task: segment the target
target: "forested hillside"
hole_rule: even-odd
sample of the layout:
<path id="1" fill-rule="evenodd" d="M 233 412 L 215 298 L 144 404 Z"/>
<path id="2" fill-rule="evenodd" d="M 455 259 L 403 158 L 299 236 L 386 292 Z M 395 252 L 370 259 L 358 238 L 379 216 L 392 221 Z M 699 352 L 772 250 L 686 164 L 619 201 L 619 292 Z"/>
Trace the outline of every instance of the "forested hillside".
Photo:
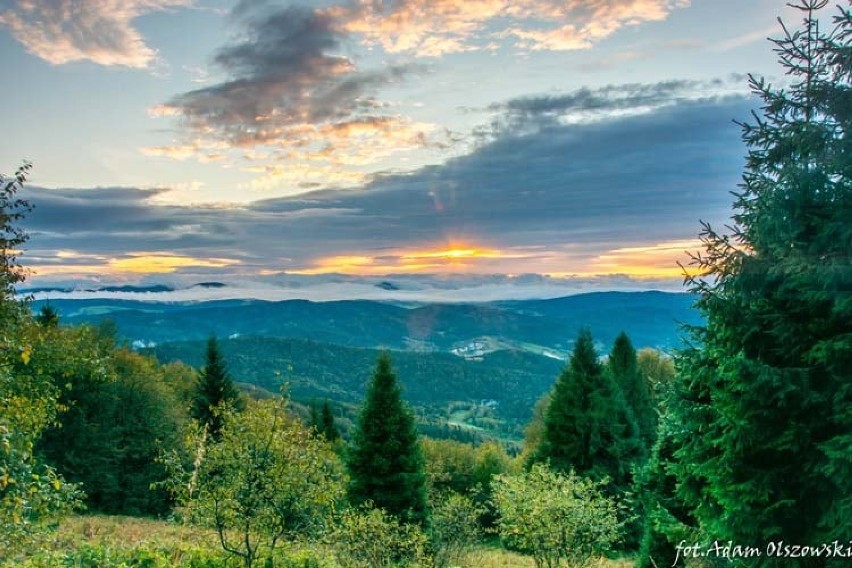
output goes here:
<path id="1" fill-rule="evenodd" d="M 58 311 L 65 322 L 73 324 L 96 324 L 105 320 L 113 321 L 122 337 L 145 344 L 206 339 L 211 334 L 221 337 L 245 335 L 307 339 L 344 346 L 424 351 L 447 351 L 466 348 L 472 341 L 480 341 L 488 351 L 498 348 L 553 352 L 565 357 L 579 328 L 587 325 L 603 345 L 609 345 L 621 331 L 627 332 L 638 346 L 670 350 L 681 344 L 678 323 L 699 324 L 701 316 L 691 307 L 694 299 L 688 295 L 658 292 L 602 292 L 555 299 L 475 304 L 429 304 L 411 307 L 373 301 L 312 302 L 297 300 L 274 302 L 238 300 L 180 303 L 101 299 L 77 300 L 59 299 L 34 301 L 34 310 L 48 304 Z"/>
<path id="2" fill-rule="evenodd" d="M 716 568 L 838 568 L 852 561 L 852 157 L 852 11 L 842 4 L 826 17 L 827 0 L 800 0 L 788 8 L 804 19 L 798 31 L 784 25 L 774 45 L 787 78 L 782 89 L 752 76 L 750 86 L 763 105 L 741 129 L 749 152 L 730 227 L 723 232 L 704 222 L 685 279 L 690 295 L 604 293 L 551 300 L 406 307 L 374 302 L 230 302 L 183 304 L 98 301 L 34 303 L 16 292 L 29 274 L 19 260 L 31 238 L 24 225 L 33 208 L 20 194 L 33 168 L 27 161 L 11 176 L 0 175 L 0 568 L 591 568 Z M 268 10 L 250 24 L 284 29 L 307 12 Z M 682 315 L 687 343 L 671 353 L 647 347 L 675 345 L 673 321 Z M 189 258 L 154 255 L 161 271 Z M 362 257 L 341 257 L 352 266 L 373 266 Z M 241 60 L 243 49 L 233 48 L 218 58 Z M 309 18 L 311 32 L 323 30 L 320 19 Z M 455 261 L 479 251 L 456 250 Z M 253 8 L 241 1 L 235 15 Z"/>

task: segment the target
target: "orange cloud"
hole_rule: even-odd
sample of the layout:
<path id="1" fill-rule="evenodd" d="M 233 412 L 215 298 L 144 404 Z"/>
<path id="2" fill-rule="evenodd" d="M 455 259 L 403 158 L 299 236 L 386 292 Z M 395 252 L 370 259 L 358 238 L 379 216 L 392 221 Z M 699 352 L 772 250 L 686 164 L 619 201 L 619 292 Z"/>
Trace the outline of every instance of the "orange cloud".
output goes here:
<path id="1" fill-rule="evenodd" d="M 140 150 L 146 155 L 180 160 L 195 159 L 201 162 L 217 161 L 234 165 L 249 173 L 260 175 L 241 187 L 265 192 L 284 186 L 327 186 L 350 187 L 366 182 L 370 177 L 363 169 L 391 156 L 416 149 L 445 146 L 448 134 L 433 124 L 413 121 L 401 116 L 366 117 L 359 117 L 339 122 L 314 124 L 306 122 L 257 131 L 261 143 L 251 147 L 244 148 L 219 139 L 200 136 L 171 146 L 144 147 Z M 170 112 L 158 110 L 157 116 L 170 116 Z"/>
<path id="2" fill-rule="evenodd" d="M 477 265 L 490 260 L 505 260 L 523 258 L 522 254 L 504 252 L 499 250 L 473 247 L 464 245 L 455 245 L 444 248 L 413 250 L 401 250 L 379 256 L 355 255 L 333 256 L 319 259 L 309 268 L 290 270 L 286 272 L 297 274 L 321 274 L 334 273 L 358 275 L 383 275 L 393 273 L 418 273 L 460 271 L 478 272 Z"/>
<path id="3" fill-rule="evenodd" d="M 548 273 L 552 276 L 588 276 L 621 274 L 636 278 L 679 278 L 684 276 L 684 270 L 676 263 L 681 262 L 692 275 L 698 273 L 689 269 L 689 258 L 687 253 L 701 249 L 701 243 L 697 240 L 678 240 L 644 246 L 618 248 L 593 258 L 579 270 L 574 272 L 562 272 Z"/>
<path id="4" fill-rule="evenodd" d="M 120 65 L 135 68 L 148 68 L 156 61 L 156 51 L 147 45 L 138 30 L 132 26 L 132 21 L 145 14 L 177 7 L 191 6 L 194 0 L 26 0 L 0 12 L 0 24 L 7 26 L 11 34 L 32 54 L 52 64 L 60 64 L 87 60 L 97 64 L 108 66 Z"/>
<path id="5" fill-rule="evenodd" d="M 700 249 L 700 242 L 696 240 L 666 242 L 644 246 L 618 248 L 597 256 L 588 256 L 579 248 L 570 246 L 558 248 L 524 247 L 502 250 L 462 244 L 455 244 L 447 247 L 410 250 L 399 250 L 377 256 L 358 254 L 325 257 L 317 260 L 310 267 L 286 271 L 290 273 L 311 275 L 334 273 L 357 275 L 386 275 L 396 273 L 431 273 L 454 272 L 485 274 L 501 273 L 508 274 L 537 273 L 557 277 L 588 277 L 614 275 L 624 275 L 639 279 L 657 279 L 680 278 L 684 273 L 677 263 L 689 264 L 686 252 Z"/>
<path id="6" fill-rule="evenodd" d="M 401 0 L 390 6 L 370 0 L 363 0 L 351 7 L 331 7 L 324 12 L 340 23 L 341 30 L 362 36 L 367 45 L 379 45 L 386 51 L 393 53 L 407 52 L 427 57 L 484 48 L 475 42 L 478 36 L 488 39 L 514 37 L 521 48 L 537 50 L 569 50 L 590 48 L 593 43 L 609 36 L 623 27 L 665 19 L 672 10 L 687 6 L 690 0 L 601 0 L 594 2 L 582 0 Z"/>
<path id="7" fill-rule="evenodd" d="M 99 260 L 99 263 L 42 265 L 33 267 L 33 273 L 39 276 L 80 275 L 163 274 L 172 273 L 182 268 L 224 268 L 240 264 L 239 260 L 220 258 L 199 258 L 160 252 L 146 252 L 132 253 L 126 256 L 118 258 L 109 258 L 80 254 L 73 251 L 59 251 L 55 256 L 60 260 L 82 259 L 93 260 Z"/>

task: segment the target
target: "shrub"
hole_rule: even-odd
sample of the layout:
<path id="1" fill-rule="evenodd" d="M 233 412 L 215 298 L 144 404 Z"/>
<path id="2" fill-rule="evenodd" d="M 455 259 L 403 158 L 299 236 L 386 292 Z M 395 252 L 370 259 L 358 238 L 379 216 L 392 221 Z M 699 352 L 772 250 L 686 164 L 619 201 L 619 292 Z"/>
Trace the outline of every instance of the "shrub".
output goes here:
<path id="1" fill-rule="evenodd" d="M 499 514 L 498 531 L 505 545 L 515 550 L 532 555 L 538 568 L 554 568 L 565 565 L 586 566 L 594 556 L 606 553 L 619 536 L 621 525 L 618 519 L 616 502 L 602 492 L 604 482 L 596 482 L 579 477 L 572 472 L 564 474 L 551 471 L 544 464 L 535 464 L 529 472 L 515 476 L 496 476 L 492 482 L 493 500 Z"/>

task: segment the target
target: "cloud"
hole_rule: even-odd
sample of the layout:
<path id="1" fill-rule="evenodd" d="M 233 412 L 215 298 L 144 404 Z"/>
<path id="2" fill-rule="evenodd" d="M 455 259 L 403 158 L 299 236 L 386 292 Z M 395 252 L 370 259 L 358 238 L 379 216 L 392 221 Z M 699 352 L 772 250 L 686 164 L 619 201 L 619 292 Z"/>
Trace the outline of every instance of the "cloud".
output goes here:
<path id="1" fill-rule="evenodd" d="M 214 274 L 254 278 L 261 274 L 345 272 L 377 275 L 391 273 L 523 274 L 528 273 L 581 276 L 625 274 L 643 278 L 679 278 L 675 261 L 691 248 L 702 218 L 717 225 L 730 218 L 730 193 L 740 180 L 744 150 L 733 118 L 747 117 L 753 105 L 746 97 L 684 99 L 679 97 L 644 114 L 615 115 L 606 120 L 577 123 L 538 120 L 544 114 L 582 107 L 583 96 L 563 101 L 537 97 L 503 103 L 502 112 L 528 118 L 529 124 L 517 130 L 500 130 L 469 154 L 409 173 L 377 177 L 356 191 L 327 189 L 229 207 L 169 205 L 166 188 L 139 190 L 120 188 L 47 190 L 29 189 L 26 196 L 37 206 L 26 224 L 32 235 L 25 258 L 39 258 L 38 264 L 65 264 L 44 260 L 57 257 L 60 251 L 99 256 L 108 268 L 110 260 L 155 252 L 197 259 L 229 259 L 229 266 L 176 266 L 172 276 Z M 656 98 L 661 87 L 627 85 L 614 99 Z"/>
<path id="2" fill-rule="evenodd" d="M 671 11 L 688 5 L 690 0 L 602 0 L 594 2 L 583 0 L 401 0 L 385 2 L 362 0 L 352 5 L 331 7 L 325 10 L 346 32 L 358 34 L 367 45 L 379 45 L 390 53 L 412 53 L 419 56 L 434 57 L 449 53 L 492 48 L 496 42 L 510 40 L 515 46 L 530 50 L 567 50 L 586 49 L 624 27 L 666 19 Z"/>
<path id="3" fill-rule="evenodd" d="M 148 68 L 156 61 L 156 51 L 147 45 L 139 32 L 132 24 L 135 19 L 146 14 L 173 8 L 191 6 L 194 0 L 13 0 L 8 8 L 0 10 L 0 24 L 5 25 L 13 36 L 32 54 L 52 64 L 58 65 L 78 61 L 87 61 L 106 66 L 125 66 L 135 68 Z"/>
<path id="4" fill-rule="evenodd" d="M 429 146 L 435 129 L 432 125 L 414 122 L 400 115 L 387 113 L 374 96 L 376 90 L 399 83 L 417 69 L 393 64 L 381 70 L 360 70 L 351 59 L 340 54 L 346 34 L 336 28 L 330 16 L 322 11 L 300 7 L 275 8 L 262 3 L 245 1 L 237 5 L 231 15 L 232 21 L 242 33 L 239 40 L 221 49 L 215 56 L 215 64 L 227 75 L 225 81 L 181 94 L 150 110 L 151 115 L 178 117 L 187 136 L 174 144 L 143 149 L 144 153 L 182 159 L 194 157 L 204 160 L 242 157 L 254 163 L 261 154 L 267 159 L 248 170 L 268 173 L 256 185 L 262 187 L 291 181 L 296 176 L 288 175 L 293 164 L 301 164 L 302 173 L 308 170 L 308 180 L 314 177 L 324 178 L 331 166 L 353 166 L 369 164 L 396 152 Z M 363 181 L 364 175 L 346 171 L 329 181 L 350 184 Z"/>
<path id="5" fill-rule="evenodd" d="M 749 92 L 740 76 L 732 76 L 727 79 L 716 79 L 707 81 L 685 80 L 671 80 L 654 83 L 637 83 L 605 86 L 593 89 L 582 88 L 572 92 L 558 95 L 520 97 L 505 102 L 492 104 L 487 110 L 497 113 L 497 118 L 477 132 L 481 136 L 491 136 L 505 132 L 517 132 L 530 128 L 537 129 L 553 124 L 573 124 L 615 119 L 652 112 L 684 102 L 706 99 L 711 100 L 729 96 L 741 97 Z"/>

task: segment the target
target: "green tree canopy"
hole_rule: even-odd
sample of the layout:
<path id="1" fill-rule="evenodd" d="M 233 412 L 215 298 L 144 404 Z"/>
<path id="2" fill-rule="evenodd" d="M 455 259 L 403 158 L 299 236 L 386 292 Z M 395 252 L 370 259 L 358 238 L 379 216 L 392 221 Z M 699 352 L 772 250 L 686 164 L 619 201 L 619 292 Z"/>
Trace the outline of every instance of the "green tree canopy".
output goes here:
<path id="1" fill-rule="evenodd" d="M 197 389 L 192 401 L 191 410 L 191 416 L 201 424 L 207 427 L 208 435 L 214 440 L 218 439 L 222 424 L 221 415 L 224 407 L 241 408 L 242 404 L 239 392 L 231 378 L 215 337 L 209 337 L 206 347 L 206 362 L 199 374 Z"/>
<path id="2" fill-rule="evenodd" d="M 328 526 L 336 503 L 344 497 L 344 473 L 342 465 L 327 443 L 317 437 L 287 411 L 287 400 L 278 397 L 250 403 L 244 412 L 237 413 L 232 407 L 223 410 L 219 442 L 211 443 L 201 435 L 195 442 L 200 449 L 195 464 L 188 467 L 186 462 L 176 451 L 163 458 L 172 473 L 168 485 L 190 520 L 215 529 L 223 549 L 238 558 L 249 568 L 261 559 L 274 557 L 277 548 L 288 538 L 315 536 Z"/>
<path id="3" fill-rule="evenodd" d="M 424 524 L 427 517 L 426 494 L 426 477 L 424 471 L 424 460 L 412 413 L 402 399 L 400 387 L 392 370 L 390 356 L 386 352 L 379 357 L 353 437 L 353 443 L 348 456 L 347 465 L 350 477 L 349 492 L 350 501 L 356 506 L 369 502 L 406 522 Z"/>
<path id="4" fill-rule="evenodd" d="M 647 379 L 641 374 L 639 369 L 637 355 L 632 343 L 626 333 L 621 332 L 615 340 L 607 361 L 607 369 L 622 393 L 636 421 L 637 427 L 646 451 L 651 447 L 656 436 L 657 420 L 657 414 L 650 391 Z"/>
<path id="5" fill-rule="evenodd" d="M 17 260 L 18 251 L 27 240 L 27 234 L 18 224 L 30 209 L 29 204 L 16 196 L 26 178 L 31 166 L 26 162 L 12 177 L 0 176 L 0 558 L 12 561 L 41 535 L 45 526 L 78 506 L 80 495 L 76 487 L 67 483 L 34 452 L 35 444 L 44 430 L 54 422 L 57 410 L 58 390 L 41 368 L 33 363 L 33 357 L 39 355 L 40 335 L 45 331 L 33 323 L 28 304 L 15 298 L 14 285 L 23 281 L 25 275 Z"/>
<path id="6" fill-rule="evenodd" d="M 742 124 L 743 138 L 749 149 L 743 181 L 735 202 L 734 224 L 730 234 L 719 234 L 706 225 L 701 235 L 705 250 L 694 257 L 699 275 L 688 279 L 707 324 L 694 330 L 695 347 L 680 355 L 673 421 L 676 426 L 673 442 L 678 495 L 696 517 L 698 532 L 706 538 L 756 544 L 778 539 L 791 543 L 846 541 L 852 532 L 852 382 L 850 372 L 852 368 L 852 189 L 852 13 L 841 6 L 828 32 L 816 12 L 828 5 L 826 0 L 801 0 L 794 6 L 805 16 L 802 28 L 793 32 L 784 27 L 782 37 L 774 41 L 780 61 L 789 78 L 787 87 L 777 88 L 753 77 L 750 85 L 763 104 L 751 123 Z M 762 558 L 761 565 L 789 562 Z"/>
<path id="7" fill-rule="evenodd" d="M 499 514 L 498 527 L 500 536 L 508 546 L 533 556 L 537 568 L 558 568 L 562 566 L 588 566 L 595 557 L 607 553 L 618 538 L 621 528 L 615 500 L 603 491 L 603 482 L 597 482 L 578 476 L 572 471 L 566 473 L 554 472 L 542 464 L 536 464 L 527 472 L 517 476 L 501 475 L 494 478 L 492 491 L 494 503 Z"/>
<path id="8" fill-rule="evenodd" d="M 565 472 L 573 469 L 580 475 L 600 479 L 608 476 L 617 490 L 628 486 L 631 466 L 640 454 L 641 447 L 633 418 L 617 386 L 599 361 L 590 331 L 584 329 L 580 332 L 567 366 L 555 384 L 545 416 L 541 442 L 532 462 L 548 461 L 554 469 Z"/>

